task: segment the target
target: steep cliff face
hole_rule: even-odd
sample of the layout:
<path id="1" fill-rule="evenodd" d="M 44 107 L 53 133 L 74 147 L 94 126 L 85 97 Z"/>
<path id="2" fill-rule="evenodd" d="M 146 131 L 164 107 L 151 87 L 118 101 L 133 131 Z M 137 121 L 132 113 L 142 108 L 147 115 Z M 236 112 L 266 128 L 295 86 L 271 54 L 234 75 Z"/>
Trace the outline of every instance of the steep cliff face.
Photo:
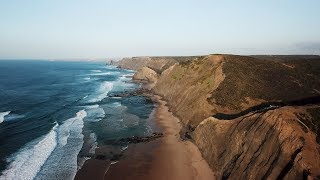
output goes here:
<path id="1" fill-rule="evenodd" d="M 316 142 L 316 135 L 298 119 L 297 113 L 303 113 L 305 109 L 301 108 L 286 107 L 259 113 L 253 113 L 231 120 L 221 120 L 210 117 L 200 123 L 192 134 L 193 139 L 201 151 L 204 157 L 210 165 L 218 177 L 234 179 L 295 179 L 303 179 L 309 176 L 319 177 L 320 173 L 320 150 L 319 146 Z"/>
<path id="2" fill-rule="evenodd" d="M 158 74 L 153 70 L 147 67 L 143 67 L 140 69 L 134 74 L 133 79 L 133 80 L 146 81 L 153 83 L 157 81 L 158 77 Z"/>
<path id="3" fill-rule="evenodd" d="M 320 177 L 320 151 L 319 143 L 320 112 L 319 101 L 309 101 L 305 103 L 304 99 L 310 97 L 319 100 L 320 91 L 320 57 L 302 58 L 297 57 L 291 58 L 287 56 L 283 59 L 279 58 L 252 57 L 228 55 L 211 55 L 203 57 L 194 57 L 176 62 L 171 67 L 163 66 L 160 76 L 153 89 L 154 93 L 161 95 L 168 103 L 170 110 L 180 119 L 188 134 L 199 148 L 204 157 L 216 173 L 218 178 L 245 179 L 276 178 L 295 179 L 300 179 L 308 177 Z M 280 103 L 282 106 L 267 104 L 270 102 Z M 236 114 L 236 116 L 228 116 L 228 114 Z M 297 103 L 286 103 L 292 101 Z"/>
<path id="4" fill-rule="evenodd" d="M 184 125 L 190 125 L 195 126 L 205 118 L 209 117 L 214 111 L 214 106 L 207 100 L 215 89 L 218 88 L 220 83 L 224 80 L 225 76 L 222 71 L 223 61 L 223 56 L 207 56 L 209 57 L 196 58 L 191 61 L 187 61 L 173 66 L 164 71 L 153 89 L 155 93 L 160 95 L 167 101 L 171 111 L 172 111 L 180 118 Z"/>

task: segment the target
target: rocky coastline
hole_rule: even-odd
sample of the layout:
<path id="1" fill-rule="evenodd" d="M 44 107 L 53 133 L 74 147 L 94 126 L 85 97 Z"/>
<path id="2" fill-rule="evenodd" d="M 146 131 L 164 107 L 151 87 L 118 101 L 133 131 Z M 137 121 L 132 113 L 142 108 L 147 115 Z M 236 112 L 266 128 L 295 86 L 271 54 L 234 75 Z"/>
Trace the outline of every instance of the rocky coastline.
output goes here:
<path id="1" fill-rule="evenodd" d="M 286 103 L 276 107 L 270 107 L 262 111 L 257 111 L 241 114 L 241 112 L 264 103 L 273 102 L 296 102 L 301 99 L 307 98 L 316 99 L 319 95 L 320 85 L 319 80 L 320 60 L 319 56 L 276 56 L 272 58 L 264 56 L 209 55 L 208 56 L 178 57 L 148 58 L 144 57 L 141 62 L 139 58 L 125 59 L 114 64 L 122 68 L 130 68 L 130 62 L 135 62 L 136 76 L 136 80 L 144 83 L 146 88 L 154 94 L 162 97 L 169 109 L 180 120 L 181 128 L 178 133 L 197 146 L 202 156 L 210 167 L 216 179 L 303 179 L 312 178 L 316 179 L 320 177 L 319 116 L 320 108 L 318 100 L 305 104 Z M 217 115 L 236 114 L 240 112 L 237 116 L 226 118 L 230 121 L 222 121 L 224 116 L 217 119 Z M 154 80 L 150 82 L 150 74 Z"/>

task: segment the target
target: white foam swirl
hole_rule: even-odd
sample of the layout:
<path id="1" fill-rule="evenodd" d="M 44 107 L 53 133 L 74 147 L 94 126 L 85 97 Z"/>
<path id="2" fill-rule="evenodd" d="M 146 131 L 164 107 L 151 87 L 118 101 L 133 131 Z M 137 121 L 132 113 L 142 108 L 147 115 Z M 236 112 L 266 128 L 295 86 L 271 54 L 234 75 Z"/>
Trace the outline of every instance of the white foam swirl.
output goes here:
<path id="1" fill-rule="evenodd" d="M 96 122 L 97 122 L 104 118 L 105 116 L 105 111 L 100 106 L 96 104 L 97 105 L 93 105 L 87 106 L 88 116 L 87 121 Z"/>
<path id="2" fill-rule="evenodd" d="M 90 70 L 93 72 L 103 72 L 100 70 Z"/>
<path id="3" fill-rule="evenodd" d="M 57 132 L 57 146 L 51 154 L 35 178 L 35 180 L 40 180 L 47 179 L 45 180 L 58 179 L 71 180 L 75 177 L 78 167 L 77 161 L 77 157 L 83 145 L 83 138 L 82 129 L 84 125 L 83 120 L 87 115 L 86 110 L 82 110 L 77 112 L 75 117 L 66 120 L 63 124 L 58 127 Z"/>
<path id="4" fill-rule="evenodd" d="M 7 111 L 5 112 L 0 112 L 0 122 L 1 124 L 4 120 L 5 116 L 7 116 L 10 112 L 11 111 Z"/>
<path id="5" fill-rule="evenodd" d="M 90 100 L 89 102 L 98 102 L 102 100 L 107 97 L 107 96 L 109 92 L 110 91 L 111 91 L 113 87 L 113 83 L 111 82 L 105 81 L 107 82 L 102 83 L 100 86 L 98 91 L 99 95 L 96 97 Z"/>
<path id="6" fill-rule="evenodd" d="M 23 148 L 9 158 L 7 160 L 9 164 L 6 170 L 1 173 L 4 173 L 0 177 L 1 180 L 13 179 L 16 180 L 32 180 L 37 174 L 42 166 L 55 148 L 57 144 L 56 139 L 57 134 L 56 129 L 58 125 L 55 125 L 49 133 L 44 136 L 29 143 Z"/>

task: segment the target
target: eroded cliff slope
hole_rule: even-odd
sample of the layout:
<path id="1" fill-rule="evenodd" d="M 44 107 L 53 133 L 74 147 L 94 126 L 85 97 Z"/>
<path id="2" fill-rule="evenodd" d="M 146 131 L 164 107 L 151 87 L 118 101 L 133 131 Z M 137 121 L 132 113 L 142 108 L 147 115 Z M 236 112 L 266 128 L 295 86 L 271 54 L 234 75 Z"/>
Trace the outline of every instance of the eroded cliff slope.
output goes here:
<path id="1" fill-rule="evenodd" d="M 157 72 L 159 77 L 153 89 L 154 93 L 162 96 L 168 103 L 169 108 L 181 121 L 185 128 L 185 132 L 194 142 L 198 146 L 204 157 L 214 171 L 218 178 L 243 179 L 301 179 L 309 177 L 320 178 L 320 149 L 319 145 L 320 105 L 320 60 L 319 56 L 306 57 L 288 56 L 273 58 L 264 56 L 207 55 L 209 56 L 181 58 L 177 61 L 162 59 L 164 65 L 159 67 Z M 147 67 L 157 66 L 155 62 L 149 61 Z"/>

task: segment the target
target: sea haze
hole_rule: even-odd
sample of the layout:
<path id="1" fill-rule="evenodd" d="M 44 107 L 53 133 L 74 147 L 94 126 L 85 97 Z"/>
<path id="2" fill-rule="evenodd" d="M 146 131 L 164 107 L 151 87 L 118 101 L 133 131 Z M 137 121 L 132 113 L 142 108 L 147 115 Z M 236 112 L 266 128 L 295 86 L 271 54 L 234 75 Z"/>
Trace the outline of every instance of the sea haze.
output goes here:
<path id="1" fill-rule="evenodd" d="M 119 69 L 113 66 L 107 66 L 103 63 L 89 62 L 43 61 L 18 60 L 18 61 L 1 60 L 0 65 L 0 179 L 73 179 L 77 171 L 83 163 L 87 159 L 94 153 L 96 147 L 112 145 L 107 143 L 123 138 L 135 135 L 143 135 L 150 134 L 152 130 L 149 120 L 149 116 L 153 109 L 153 105 L 145 97 L 139 96 L 118 97 L 116 98 L 109 95 L 137 89 L 139 85 L 131 82 L 132 71 Z M 116 147 L 125 151 L 127 144 L 121 144 Z M 85 153 L 86 158 L 80 158 L 79 152 Z"/>

